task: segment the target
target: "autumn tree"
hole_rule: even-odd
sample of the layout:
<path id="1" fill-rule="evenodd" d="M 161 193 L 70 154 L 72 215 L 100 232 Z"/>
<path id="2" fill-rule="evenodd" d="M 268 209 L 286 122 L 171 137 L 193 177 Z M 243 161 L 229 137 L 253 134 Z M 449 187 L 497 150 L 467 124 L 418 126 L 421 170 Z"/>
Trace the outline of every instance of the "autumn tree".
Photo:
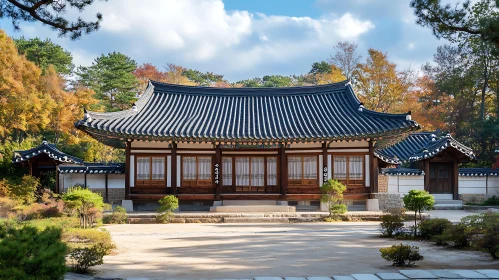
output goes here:
<path id="1" fill-rule="evenodd" d="M 164 82 L 172 84 L 185 85 L 196 85 L 196 83 L 192 81 L 186 76 L 185 77 L 184 73 L 187 69 L 179 65 L 171 64 L 172 63 L 165 65 L 165 73 Z"/>
<path id="2" fill-rule="evenodd" d="M 358 69 L 353 74 L 356 81 L 355 85 L 360 98 L 363 102 L 366 108 L 377 111 L 395 113 L 401 113 L 401 107 L 411 85 L 411 75 L 410 71 L 398 71 L 394 63 L 389 62 L 387 54 L 377 50 L 369 49 L 366 62 L 358 65 Z"/>
<path id="3" fill-rule="evenodd" d="M 182 75 L 186 77 L 191 81 L 195 83 L 200 86 L 207 86 L 224 87 L 229 84 L 224 80 L 224 76 L 222 75 L 216 74 L 212 72 L 206 72 L 204 73 L 200 71 L 192 69 L 187 69 L 183 71 Z"/>
<path id="4" fill-rule="evenodd" d="M 81 12 L 86 8 L 94 3 L 96 0 L 67 0 L 63 1 L 53 0 L 0 0 L 0 18 L 9 18 L 16 30 L 20 30 L 20 23 L 25 21 L 28 22 L 39 22 L 50 27 L 59 32 L 59 36 L 68 36 L 73 40 L 79 38 L 83 34 L 88 34 L 99 29 L 102 18 L 102 14 L 98 12 L 96 16 L 97 20 L 92 22 L 85 21 L 80 17 L 73 19 L 65 16 L 70 12 L 75 10 Z"/>
<path id="5" fill-rule="evenodd" d="M 79 81 L 81 85 L 89 87 L 96 92 L 96 98 L 99 99 L 108 111 L 113 111 L 129 109 L 136 100 L 136 88 L 139 82 L 137 78 L 133 73 L 137 66 L 134 60 L 124 54 L 117 52 L 113 52 L 106 55 L 103 54 L 99 57 L 95 59 L 91 66 L 87 67 L 80 66 L 76 73 L 79 77 Z"/>
<path id="6" fill-rule="evenodd" d="M 354 79 L 354 74 L 358 68 L 360 62 L 361 56 L 356 53 L 359 44 L 348 42 L 340 42 L 334 47 L 335 53 L 329 60 L 330 64 L 335 65 L 342 70 L 342 75 L 349 79 Z"/>
<path id="7" fill-rule="evenodd" d="M 49 116 L 52 103 L 49 97 L 43 95 L 40 89 L 40 83 L 41 71 L 35 64 L 29 61 L 23 56 L 19 55 L 13 40 L 6 35 L 4 31 L 0 30 L 0 71 L 0 139 L 4 138 L 10 135 L 17 141 L 21 141 L 24 136 L 28 133 L 38 132 L 45 127 L 50 121 Z"/>
<path id="8" fill-rule="evenodd" d="M 60 46 L 54 43 L 49 39 L 42 40 L 38 38 L 28 39 L 22 37 L 14 40 L 19 53 L 24 56 L 29 60 L 33 62 L 45 72 L 49 65 L 53 65 L 59 74 L 70 74 L 74 68 L 72 54 L 65 50 Z"/>
<path id="9" fill-rule="evenodd" d="M 330 66 L 329 64 L 329 71 L 324 73 L 320 73 L 316 74 L 316 83 L 319 84 L 327 84 L 339 82 L 346 80 L 346 78 L 342 73 L 343 71 L 335 65 L 331 64 Z"/>
<path id="10" fill-rule="evenodd" d="M 148 84 L 149 80 L 160 81 L 162 82 L 165 81 L 165 73 L 158 70 L 157 67 L 149 63 L 145 63 L 133 70 L 133 73 L 138 80 L 137 93 L 140 94 L 145 90 Z"/>

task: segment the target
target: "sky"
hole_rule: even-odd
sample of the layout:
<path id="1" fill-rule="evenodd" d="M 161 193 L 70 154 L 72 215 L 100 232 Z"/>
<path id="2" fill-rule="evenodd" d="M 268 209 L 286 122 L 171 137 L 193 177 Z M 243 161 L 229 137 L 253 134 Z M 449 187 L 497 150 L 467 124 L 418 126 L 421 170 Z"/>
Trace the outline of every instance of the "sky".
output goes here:
<path id="1" fill-rule="evenodd" d="M 128 55 L 139 64 L 152 63 L 161 69 L 170 62 L 189 68 L 221 74 L 231 82 L 266 75 L 283 75 L 304 74 L 309 71 L 313 62 L 327 60 L 334 52 L 334 47 L 338 42 L 345 41 L 358 43 L 358 52 L 364 59 L 370 47 L 387 53 L 390 60 L 396 63 L 401 70 L 410 67 L 419 69 L 422 64 L 432 61 L 436 48 L 446 42 L 435 37 L 430 29 L 417 25 L 408 0 L 204 0 L 109 0 L 96 2 L 81 13 L 72 10 L 66 16 L 75 18 L 79 16 L 91 21 L 99 11 L 103 14 L 103 20 L 98 31 L 74 41 L 67 38 L 59 38 L 57 32 L 38 23 L 22 23 L 20 32 L 14 31 L 8 18 L 0 20 L 0 27 L 12 37 L 49 38 L 72 53 L 75 65 L 89 66 L 94 59 L 102 54 L 117 51 Z"/>

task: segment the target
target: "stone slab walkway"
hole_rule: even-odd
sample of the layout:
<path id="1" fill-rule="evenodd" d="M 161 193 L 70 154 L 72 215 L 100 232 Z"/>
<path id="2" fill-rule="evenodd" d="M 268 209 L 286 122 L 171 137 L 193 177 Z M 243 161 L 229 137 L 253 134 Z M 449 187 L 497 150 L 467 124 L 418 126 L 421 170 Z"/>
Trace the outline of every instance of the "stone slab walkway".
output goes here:
<path id="1" fill-rule="evenodd" d="M 458 270 L 454 269 L 450 270 L 424 270 L 415 269 L 411 270 L 400 270 L 397 274 L 396 272 L 367 274 L 353 274 L 350 276 L 320 276 L 298 277 L 277 277 L 273 276 L 261 277 L 256 277 L 249 279 L 245 278 L 237 279 L 212 279 L 215 280 L 293 280 L 426 280 L 440 279 L 445 280 L 464 280 L 468 279 L 499 280 L 499 270 L 492 269 L 472 270 Z M 122 278 L 94 278 L 90 276 L 71 273 L 68 273 L 64 279 L 67 280 L 117 280 Z M 148 278 L 127 278 L 121 280 L 153 280 Z"/>

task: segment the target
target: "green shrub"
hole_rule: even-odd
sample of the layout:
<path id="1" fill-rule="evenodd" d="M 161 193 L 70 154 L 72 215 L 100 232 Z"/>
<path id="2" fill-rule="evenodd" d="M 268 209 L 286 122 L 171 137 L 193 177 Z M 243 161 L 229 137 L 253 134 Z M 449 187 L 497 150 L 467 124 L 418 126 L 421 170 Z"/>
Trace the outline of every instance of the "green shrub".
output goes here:
<path id="1" fill-rule="evenodd" d="M 499 206 L 499 196 L 493 195 L 494 196 L 490 197 L 482 203 L 482 205 L 487 206 Z"/>
<path id="2" fill-rule="evenodd" d="M 380 226 L 380 230 L 383 236 L 390 237 L 400 234 L 403 230 L 405 217 L 405 208 L 391 208 L 386 211 L 390 214 L 385 214 L 380 217 L 381 222 Z"/>
<path id="3" fill-rule="evenodd" d="M 397 215 L 385 214 L 380 217 L 381 222 L 380 227 L 380 231 L 381 229 L 382 236 L 391 237 L 400 233 L 404 227 L 403 218 Z"/>
<path id="4" fill-rule="evenodd" d="M 499 259 L 499 214 L 487 213 L 488 214 L 483 214 L 482 219 L 482 229 L 481 236 L 477 244 L 481 250 L 487 251 L 495 259 Z"/>
<path id="5" fill-rule="evenodd" d="M 49 280 L 56 279 L 63 279 L 64 273 L 66 272 L 65 257 L 67 249 L 66 245 L 61 240 L 61 229 L 49 227 L 42 231 L 38 231 L 35 227 L 24 226 L 19 228 L 12 227 L 7 230 L 0 243 L 0 279 L 45 279 Z"/>
<path id="6" fill-rule="evenodd" d="M 69 264 L 71 267 L 71 271 L 79 273 L 83 273 L 87 272 L 88 268 L 94 266 L 103 264 L 103 257 L 107 254 L 105 249 L 101 244 L 97 244 L 89 247 L 80 247 L 71 249 L 69 256 Z"/>
<path id="7" fill-rule="evenodd" d="M 424 239 L 431 239 L 432 237 L 442 235 L 444 231 L 452 225 L 452 224 L 448 219 L 442 218 L 435 218 L 433 219 L 427 219 L 420 222 L 418 226 L 419 232 L 419 236 Z"/>
<path id="8" fill-rule="evenodd" d="M 457 223 L 459 224 L 452 225 L 444 231 L 441 236 L 437 236 L 437 240 L 444 244 L 451 244 L 455 247 L 459 248 L 463 248 L 470 247 L 473 235 L 470 231 L 467 225 L 462 223 Z"/>
<path id="9" fill-rule="evenodd" d="M 62 235 L 62 240 L 68 244 L 71 248 L 84 247 L 88 247 L 92 246 L 96 244 L 100 244 L 105 250 L 106 254 L 110 254 L 113 249 L 115 249 L 115 245 L 112 241 L 111 236 L 107 230 L 90 229 L 72 228 L 64 231 Z"/>
<path id="10" fill-rule="evenodd" d="M 72 271 L 80 273 L 86 272 L 89 267 L 102 264 L 104 256 L 109 254 L 116 248 L 109 233 L 105 230 L 89 229 L 73 228 L 65 231 L 62 236 L 62 240 L 67 243 L 70 249 L 68 264 L 70 265 Z"/>
<path id="11" fill-rule="evenodd" d="M 332 218 L 337 219 L 339 215 L 344 214 L 347 210 L 347 206 L 343 204 L 338 204 L 343 198 L 343 194 L 346 190 L 346 186 L 339 181 L 334 179 L 330 179 L 323 184 L 320 188 L 322 194 L 321 201 L 327 204 L 329 212 L 329 217 Z"/>
<path id="12" fill-rule="evenodd" d="M 82 228 L 92 227 L 102 215 L 102 212 L 107 205 L 103 202 L 103 198 L 100 194 L 92 192 L 91 190 L 87 189 L 77 186 L 71 188 L 62 196 L 63 200 L 68 208 L 76 212 L 76 213 L 80 219 L 80 224 Z"/>
<path id="13" fill-rule="evenodd" d="M 158 221 L 158 222 L 165 223 L 171 222 L 170 221 L 173 216 L 173 211 L 177 209 L 178 207 L 178 198 L 172 195 L 168 195 L 159 200 L 160 208 L 159 206 L 158 212 L 160 212 L 156 217 Z"/>
<path id="14" fill-rule="evenodd" d="M 126 223 L 128 219 L 128 215 L 125 208 L 121 207 L 122 206 L 118 206 L 113 210 L 112 214 L 103 216 L 103 223 L 106 224 L 124 224 Z"/>
<path id="15" fill-rule="evenodd" d="M 37 190 L 40 186 L 40 182 L 38 178 L 29 175 L 25 175 L 17 182 L 13 182 L 8 185 L 9 191 L 9 196 L 15 199 L 20 201 L 24 204 L 30 204 L 35 202 L 36 198 L 35 194 Z"/>
<path id="16" fill-rule="evenodd" d="M 385 260 L 390 261 L 396 266 L 401 266 L 414 264 L 417 261 L 423 260 L 423 256 L 419 255 L 419 247 L 407 245 L 399 244 L 401 245 L 394 245 L 390 247 L 380 249 L 381 255 Z"/>
<path id="17" fill-rule="evenodd" d="M 40 230 L 42 230 L 48 227 L 55 227 L 60 228 L 64 230 L 77 227 L 79 226 L 79 222 L 78 218 L 72 217 L 59 217 L 55 218 L 48 218 L 36 220 L 32 220 L 24 222 L 23 224 L 38 228 Z"/>

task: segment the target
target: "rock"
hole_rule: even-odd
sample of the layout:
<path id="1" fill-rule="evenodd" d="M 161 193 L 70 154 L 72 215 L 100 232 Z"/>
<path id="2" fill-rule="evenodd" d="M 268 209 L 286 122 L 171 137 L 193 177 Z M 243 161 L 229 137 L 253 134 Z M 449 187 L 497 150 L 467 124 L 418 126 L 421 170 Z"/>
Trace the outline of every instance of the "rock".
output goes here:
<path id="1" fill-rule="evenodd" d="M 487 211 L 487 213 L 491 214 L 495 213 L 499 213 L 499 209 L 495 208 L 488 208 Z"/>

